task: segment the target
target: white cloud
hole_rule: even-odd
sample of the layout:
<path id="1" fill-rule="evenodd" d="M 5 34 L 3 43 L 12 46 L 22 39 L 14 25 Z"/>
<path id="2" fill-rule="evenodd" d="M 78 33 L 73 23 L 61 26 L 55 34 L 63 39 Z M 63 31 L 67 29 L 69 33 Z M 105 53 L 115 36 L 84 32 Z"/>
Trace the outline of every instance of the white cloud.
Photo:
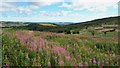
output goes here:
<path id="1" fill-rule="evenodd" d="M 72 13 L 70 14 L 69 15 L 69 16 L 76 17 L 78 16 L 79 17 L 85 16 L 82 14 L 76 13 Z"/>
<path id="2" fill-rule="evenodd" d="M 41 12 L 37 15 L 43 15 L 48 11 L 39 11 Z"/>
<path id="3" fill-rule="evenodd" d="M 20 14 L 24 13 L 28 15 L 32 13 L 32 10 L 41 8 L 42 7 L 47 6 L 61 2 L 63 0 L 2 0 L 2 2 L 0 2 L 1 6 L 0 4 L 0 11 L 12 11 L 18 13 L 16 14 L 20 13 Z M 18 7 L 10 3 L 12 3 L 13 2 L 28 2 L 29 4 L 29 6 L 24 7 L 26 6 L 18 6 Z"/>
<path id="4" fill-rule="evenodd" d="M 71 4 L 72 3 L 73 4 L 68 5 L 67 3 L 63 3 L 62 6 L 58 6 L 61 7 L 67 7 L 68 9 L 81 10 L 86 9 L 90 11 L 95 11 L 95 10 L 99 11 L 97 10 L 102 11 L 106 11 L 107 8 L 111 6 L 113 6 L 119 2 L 119 0 L 91 0 L 93 1 L 89 0 L 72 0 Z"/>
<path id="5" fill-rule="evenodd" d="M 53 17 L 58 16 L 68 16 L 70 12 L 71 13 L 73 11 L 67 11 L 55 12 L 56 11 L 50 12 L 44 11 L 40 11 L 40 13 L 38 15 L 51 16 L 55 16 Z"/>
<path id="6" fill-rule="evenodd" d="M 0 2 L 0 11 L 16 11 L 16 6 L 15 6 L 10 3 L 4 2 Z"/>
<path id="7" fill-rule="evenodd" d="M 118 8 L 118 4 L 117 4 L 112 7 L 117 8 Z"/>
<path id="8" fill-rule="evenodd" d="M 67 14 L 72 12 L 73 11 L 61 11 L 61 15 L 65 16 L 69 15 Z"/>

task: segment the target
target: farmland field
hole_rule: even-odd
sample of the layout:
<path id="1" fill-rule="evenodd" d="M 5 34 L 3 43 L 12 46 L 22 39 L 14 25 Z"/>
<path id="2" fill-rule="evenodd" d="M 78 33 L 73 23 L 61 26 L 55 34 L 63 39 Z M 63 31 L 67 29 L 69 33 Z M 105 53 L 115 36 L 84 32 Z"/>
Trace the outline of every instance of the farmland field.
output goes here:
<path id="1" fill-rule="evenodd" d="M 3 29 L 2 38 L 2 48 L 3 46 L 2 53 L 2 65 L 5 66 L 118 66 L 119 62 L 118 63 L 120 56 L 118 50 L 119 49 L 118 42 L 118 33 L 116 32 L 109 32 L 105 35 L 101 33 L 99 33 L 94 36 L 88 33 L 89 34 L 77 34 L 75 35 L 58 33 L 46 32 L 35 31 L 25 30 L 6 29 Z"/>

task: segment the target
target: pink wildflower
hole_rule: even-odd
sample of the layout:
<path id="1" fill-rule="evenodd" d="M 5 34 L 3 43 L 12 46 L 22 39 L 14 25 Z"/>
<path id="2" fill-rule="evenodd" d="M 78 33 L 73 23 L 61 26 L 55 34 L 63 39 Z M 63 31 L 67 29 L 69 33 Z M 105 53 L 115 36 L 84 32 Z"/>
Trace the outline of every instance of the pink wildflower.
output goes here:
<path id="1" fill-rule="evenodd" d="M 93 47 L 96 48 L 96 45 Z"/>
<path id="2" fill-rule="evenodd" d="M 36 57 L 35 57 L 33 62 L 37 61 L 36 60 Z"/>
<path id="3" fill-rule="evenodd" d="M 109 60 L 108 57 L 107 60 Z"/>
<path id="4" fill-rule="evenodd" d="M 100 64 L 100 61 L 98 61 L 98 64 Z"/>
<path id="5" fill-rule="evenodd" d="M 41 48 L 37 49 L 39 50 L 39 52 L 43 50 Z"/>
<path id="6" fill-rule="evenodd" d="M 38 55 L 37 59 L 40 59 L 40 56 Z"/>
<path id="7" fill-rule="evenodd" d="M 9 66 L 9 64 L 10 63 L 6 62 L 6 66 Z"/>
<path id="8" fill-rule="evenodd" d="M 70 56 L 65 56 L 66 60 L 69 61 L 70 60 Z"/>
<path id="9" fill-rule="evenodd" d="M 95 57 L 93 63 L 96 63 Z"/>
<path id="10" fill-rule="evenodd" d="M 67 48 L 69 48 L 69 45 L 67 45 Z"/>
<path id="11" fill-rule="evenodd" d="M 107 56 L 107 54 L 104 55 Z"/>
<path id="12" fill-rule="evenodd" d="M 51 66 L 51 64 L 52 63 L 48 62 L 48 66 Z"/>
<path id="13" fill-rule="evenodd" d="M 60 61 L 60 66 L 64 66 L 64 62 L 62 61 Z"/>
<path id="14" fill-rule="evenodd" d="M 108 62 L 105 63 L 108 64 Z"/>
<path id="15" fill-rule="evenodd" d="M 26 59 L 28 59 L 28 54 L 26 54 Z"/>
<path id="16" fill-rule="evenodd" d="M 88 63 L 86 61 L 84 62 L 85 66 L 88 66 Z"/>
<path id="17" fill-rule="evenodd" d="M 83 66 L 83 64 L 81 63 L 79 63 L 79 66 Z"/>
<path id="18" fill-rule="evenodd" d="M 115 57 L 115 54 L 113 54 L 113 57 Z"/>

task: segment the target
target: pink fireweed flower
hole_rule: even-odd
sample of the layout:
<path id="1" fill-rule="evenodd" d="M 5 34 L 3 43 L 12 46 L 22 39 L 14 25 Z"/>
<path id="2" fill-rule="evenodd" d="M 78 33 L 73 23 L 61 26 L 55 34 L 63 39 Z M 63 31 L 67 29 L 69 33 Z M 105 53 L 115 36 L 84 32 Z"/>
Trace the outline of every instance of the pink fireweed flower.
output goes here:
<path id="1" fill-rule="evenodd" d="M 90 63 L 92 63 L 91 59 L 89 62 Z"/>
<path id="2" fill-rule="evenodd" d="M 49 55 L 48 49 L 47 51 L 47 55 Z"/>
<path id="3" fill-rule="evenodd" d="M 23 39 L 26 40 L 28 38 L 24 37 Z"/>
<path id="4" fill-rule="evenodd" d="M 96 63 L 96 60 L 94 59 L 93 63 Z"/>
<path id="5" fill-rule="evenodd" d="M 17 56 L 14 57 L 17 59 Z"/>
<path id="6" fill-rule="evenodd" d="M 13 41 L 10 42 L 13 43 Z"/>
<path id="7" fill-rule="evenodd" d="M 109 60 L 108 57 L 107 60 Z"/>
<path id="8" fill-rule="evenodd" d="M 113 65 L 114 65 L 114 63 L 110 63 Z"/>
<path id="9" fill-rule="evenodd" d="M 105 63 L 108 64 L 108 62 Z"/>
<path id="10" fill-rule="evenodd" d="M 113 54 L 113 57 L 115 57 L 115 54 Z"/>
<path id="11" fill-rule="evenodd" d="M 74 45 L 75 47 L 75 44 Z"/>
<path id="12" fill-rule="evenodd" d="M 77 56 L 81 58 L 81 55 L 79 55 Z"/>
<path id="13" fill-rule="evenodd" d="M 97 56 L 98 57 L 99 57 L 98 53 Z"/>
<path id="14" fill-rule="evenodd" d="M 28 54 L 26 54 L 26 59 L 28 59 Z"/>
<path id="15" fill-rule="evenodd" d="M 116 63 L 119 64 L 119 61 Z"/>
<path id="16" fill-rule="evenodd" d="M 70 60 L 70 56 L 65 56 L 66 60 L 69 61 Z"/>
<path id="17" fill-rule="evenodd" d="M 109 55 L 109 51 L 107 51 L 108 53 Z"/>
<path id="18" fill-rule="evenodd" d="M 98 61 L 98 64 L 100 64 L 100 61 Z"/>
<path id="19" fill-rule="evenodd" d="M 40 59 L 40 56 L 38 55 L 37 59 Z"/>
<path id="20" fill-rule="evenodd" d="M 6 66 L 9 66 L 9 64 L 10 63 L 6 62 Z"/>
<path id="21" fill-rule="evenodd" d="M 40 47 L 38 50 L 39 52 L 43 50 L 41 49 Z"/>
<path id="22" fill-rule="evenodd" d="M 36 57 L 35 57 L 33 62 L 37 61 L 36 60 Z"/>
<path id="23" fill-rule="evenodd" d="M 88 63 L 86 61 L 84 62 L 85 66 L 88 66 Z"/>
<path id="24" fill-rule="evenodd" d="M 19 44 L 16 45 L 19 46 Z"/>
<path id="25" fill-rule="evenodd" d="M 86 52 L 87 50 L 87 48 L 85 47 Z"/>
<path id="26" fill-rule="evenodd" d="M 91 61 L 92 61 L 92 59 L 88 59 Z"/>
<path id="27" fill-rule="evenodd" d="M 107 54 L 104 55 L 107 56 Z"/>
<path id="28" fill-rule="evenodd" d="M 75 52 L 75 47 L 74 50 Z"/>
<path id="29" fill-rule="evenodd" d="M 48 66 L 51 66 L 51 64 L 52 63 L 48 62 Z"/>
<path id="30" fill-rule="evenodd" d="M 60 66 L 64 66 L 64 62 L 62 61 L 59 62 Z"/>
<path id="31" fill-rule="evenodd" d="M 93 47 L 96 48 L 96 45 Z"/>
<path id="32" fill-rule="evenodd" d="M 35 51 L 37 47 L 33 47 L 33 48 Z"/>
<path id="33" fill-rule="evenodd" d="M 47 42 L 47 40 L 44 41 Z"/>
<path id="34" fill-rule="evenodd" d="M 47 45 L 46 48 L 47 49 L 50 47 Z"/>
<path id="35" fill-rule="evenodd" d="M 8 52 L 10 51 L 9 48 L 7 48 Z"/>
<path id="36" fill-rule="evenodd" d="M 67 45 L 67 48 L 69 48 L 69 45 Z"/>
<path id="37" fill-rule="evenodd" d="M 56 62 L 57 60 L 57 56 L 53 56 L 53 57 L 55 60 Z"/>
<path id="38" fill-rule="evenodd" d="M 29 45 L 29 42 L 27 42 L 27 45 Z"/>
<path id="39" fill-rule="evenodd" d="M 10 39 L 10 36 L 7 37 Z"/>
<path id="40" fill-rule="evenodd" d="M 29 48 L 30 51 L 32 51 L 32 48 Z"/>
<path id="41" fill-rule="evenodd" d="M 79 66 L 83 66 L 83 64 L 81 63 L 79 63 Z"/>
<path id="42" fill-rule="evenodd" d="M 101 62 L 104 63 L 104 60 Z"/>

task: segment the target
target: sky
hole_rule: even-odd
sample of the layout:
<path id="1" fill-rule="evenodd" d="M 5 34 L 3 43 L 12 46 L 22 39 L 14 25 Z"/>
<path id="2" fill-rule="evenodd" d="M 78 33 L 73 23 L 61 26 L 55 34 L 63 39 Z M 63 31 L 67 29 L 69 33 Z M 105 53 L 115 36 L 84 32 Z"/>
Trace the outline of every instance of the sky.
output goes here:
<path id="1" fill-rule="evenodd" d="M 92 20 L 102 18 L 118 16 L 118 3 L 120 0 L 0 0 L 0 21 L 13 21 L 30 22 L 83 22 Z"/>

